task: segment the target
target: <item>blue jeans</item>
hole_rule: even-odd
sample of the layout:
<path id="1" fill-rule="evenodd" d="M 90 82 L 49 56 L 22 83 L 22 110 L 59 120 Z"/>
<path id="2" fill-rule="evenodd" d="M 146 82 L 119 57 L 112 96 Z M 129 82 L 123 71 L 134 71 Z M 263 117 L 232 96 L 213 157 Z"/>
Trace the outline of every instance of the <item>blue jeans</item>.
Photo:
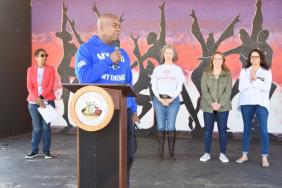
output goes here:
<path id="1" fill-rule="evenodd" d="M 32 150 L 34 153 L 38 153 L 39 151 L 39 144 L 41 139 L 41 135 L 43 135 L 43 153 L 46 153 L 50 151 L 51 139 L 51 133 L 50 124 L 47 124 L 44 120 L 40 114 L 38 110 L 39 105 L 35 104 L 32 104 L 28 103 L 28 107 L 32 120 Z M 54 101 L 49 101 L 48 104 L 52 105 L 54 108 L 55 106 L 55 105 Z"/>
<path id="2" fill-rule="evenodd" d="M 156 113 L 157 125 L 158 130 L 161 131 L 166 131 L 164 130 L 171 131 L 175 131 L 175 124 L 178 111 L 179 111 L 180 105 L 179 97 L 175 98 L 172 103 L 168 106 L 165 106 L 160 103 L 155 96 L 154 98 L 153 96 L 153 103 L 154 109 Z"/>
<path id="3" fill-rule="evenodd" d="M 219 135 L 220 152 L 225 154 L 226 151 L 227 135 L 226 131 L 227 127 L 227 123 L 228 119 L 229 111 L 223 111 L 225 112 L 220 112 L 214 113 L 204 112 L 203 114 L 205 127 L 204 142 L 204 147 L 205 153 L 210 153 L 211 147 L 212 137 L 214 126 L 214 122 L 216 121 L 217 123 Z"/>
<path id="4" fill-rule="evenodd" d="M 242 152 L 246 154 L 247 154 L 249 150 L 250 134 L 252 126 L 252 121 L 254 117 L 255 113 L 257 118 L 259 126 L 262 146 L 261 153 L 263 155 L 268 155 L 269 149 L 269 138 L 267 126 L 268 115 L 268 111 L 265 107 L 258 105 L 242 105 L 241 107 L 241 111 L 243 119 L 244 126 L 243 137 L 243 146 Z"/>

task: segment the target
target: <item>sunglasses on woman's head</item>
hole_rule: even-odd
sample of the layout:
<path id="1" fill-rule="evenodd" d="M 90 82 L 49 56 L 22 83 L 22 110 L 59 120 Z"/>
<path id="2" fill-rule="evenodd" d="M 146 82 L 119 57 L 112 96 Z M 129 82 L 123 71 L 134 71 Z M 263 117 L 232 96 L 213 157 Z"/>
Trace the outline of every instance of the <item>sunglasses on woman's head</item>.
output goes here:
<path id="1" fill-rule="evenodd" d="M 46 57 L 47 59 L 48 55 L 49 54 L 40 54 L 39 56 L 43 58 L 44 57 Z"/>

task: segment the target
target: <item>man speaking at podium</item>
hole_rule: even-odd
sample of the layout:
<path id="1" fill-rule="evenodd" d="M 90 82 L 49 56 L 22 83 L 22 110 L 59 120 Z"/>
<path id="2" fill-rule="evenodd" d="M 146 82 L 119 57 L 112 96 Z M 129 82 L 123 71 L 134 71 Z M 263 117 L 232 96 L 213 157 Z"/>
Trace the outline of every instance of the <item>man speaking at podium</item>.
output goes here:
<path id="1" fill-rule="evenodd" d="M 97 35 L 92 36 L 87 42 L 81 45 L 76 54 L 75 63 L 75 72 L 78 79 L 80 83 L 122 84 L 128 84 L 132 85 L 132 74 L 130 64 L 130 60 L 128 55 L 125 50 L 119 47 L 119 35 L 121 30 L 119 18 L 116 15 L 109 13 L 102 15 L 98 18 L 97 25 L 98 30 Z M 128 97 L 127 103 L 128 107 L 127 121 L 128 137 L 128 174 L 131 167 L 133 163 L 133 156 L 135 149 L 135 145 L 134 128 L 133 123 L 140 122 L 136 112 L 137 108 L 136 102 L 134 97 Z M 129 177 L 128 180 L 129 183 Z"/>

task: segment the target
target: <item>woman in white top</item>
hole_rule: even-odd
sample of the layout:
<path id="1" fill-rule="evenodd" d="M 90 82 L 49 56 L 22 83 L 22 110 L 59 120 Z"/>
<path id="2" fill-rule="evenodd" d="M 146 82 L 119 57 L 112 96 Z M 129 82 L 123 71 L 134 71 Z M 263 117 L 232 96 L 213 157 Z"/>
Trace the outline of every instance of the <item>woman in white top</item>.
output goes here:
<path id="1" fill-rule="evenodd" d="M 174 64 L 177 60 L 177 54 L 175 48 L 171 45 L 167 45 L 162 48 L 161 53 L 161 61 L 162 65 L 157 66 L 154 70 L 151 78 L 152 90 L 154 94 L 153 100 L 153 104 L 156 115 L 158 132 L 159 159 L 162 160 L 164 152 L 164 146 L 165 130 L 169 131 L 168 132 L 169 160 L 174 161 L 175 129 L 175 125 L 176 117 L 180 107 L 179 95 L 182 90 L 183 85 L 185 78 L 182 69 L 178 66 Z"/>
<path id="2" fill-rule="evenodd" d="M 247 156 L 249 148 L 250 135 L 252 124 L 252 120 L 256 114 L 260 130 L 262 148 L 261 152 L 262 158 L 262 163 L 261 163 L 263 167 L 269 167 L 269 163 L 267 158 L 269 149 L 269 137 L 267 128 L 267 124 L 269 111 L 269 95 L 271 87 L 272 80 L 272 76 L 269 64 L 265 60 L 265 56 L 262 51 L 257 49 L 253 49 L 249 54 L 247 66 L 241 70 L 240 74 L 239 89 L 240 93 L 239 98 L 239 107 L 240 107 L 244 124 L 242 151 L 242 156 L 235 162 L 242 163 L 248 161 L 248 156 Z"/>

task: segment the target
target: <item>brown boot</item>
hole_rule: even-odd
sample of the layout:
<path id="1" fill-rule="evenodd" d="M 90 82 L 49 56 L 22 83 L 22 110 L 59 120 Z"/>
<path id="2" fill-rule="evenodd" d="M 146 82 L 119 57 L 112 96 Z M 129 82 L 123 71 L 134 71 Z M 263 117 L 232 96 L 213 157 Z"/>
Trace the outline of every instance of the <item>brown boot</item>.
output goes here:
<path id="1" fill-rule="evenodd" d="M 158 159 L 161 160 L 163 160 L 164 156 L 164 145 L 165 131 L 159 131 L 158 130 L 157 135 L 158 148 L 159 152 Z"/>
<path id="2" fill-rule="evenodd" d="M 169 159 L 171 162 L 175 161 L 174 154 L 175 138 L 175 131 L 168 131 L 168 141 L 169 155 Z"/>

